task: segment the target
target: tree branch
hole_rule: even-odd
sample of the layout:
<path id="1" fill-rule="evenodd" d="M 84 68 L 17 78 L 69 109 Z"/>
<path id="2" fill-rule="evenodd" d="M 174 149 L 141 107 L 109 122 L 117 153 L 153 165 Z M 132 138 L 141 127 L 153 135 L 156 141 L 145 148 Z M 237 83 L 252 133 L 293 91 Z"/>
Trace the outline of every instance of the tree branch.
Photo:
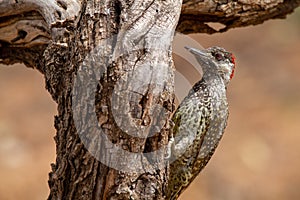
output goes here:
<path id="1" fill-rule="evenodd" d="M 181 15 L 177 29 L 177 31 L 188 34 L 189 33 L 208 33 L 210 34 L 220 32 L 224 32 L 232 28 L 260 24 L 269 19 L 284 18 L 296 8 L 300 5 L 300 0 L 184 0 L 182 8 Z M 223 26 L 221 29 L 217 29 L 211 26 L 210 22 L 219 23 Z"/>
<path id="2" fill-rule="evenodd" d="M 50 41 L 54 42 L 58 42 L 61 36 L 57 33 L 64 24 L 74 19 L 78 15 L 81 3 L 75 0 L 50 0 L 46 1 L 40 0 L 0 0 L 0 63 L 6 64 L 23 63 L 30 67 L 35 67 L 42 71 L 41 67 L 43 62 L 43 53 Z"/>
<path id="3" fill-rule="evenodd" d="M 300 0 L 222 0 L 184 0 L 180 19 L 178 24 L 177 31 L 184 33 L 211 33 L 224 32 L 232 28 L 253 25 L 262 23 L 267 20 L 278 18 L 284 18 L 296 8 L 300 5 Z M 61 26 L 62 24 L 74 19 L 78 15 L 81 3 L 80 1 L 72 0 L 51 0 L 47 1 L 39 0 L 0 0 L 0 46 L 8 47 L 24 47 L 28 48 L 38 45 L 48 44 L 50 40 L 55 40 L 55 35 L 51 35 L 51 28 Z M 218 30 L 209 23 L 222 23 L 222 28 Z M 17 61 L 8 62 L 6 57 L 6 61 L 1 63 L 13 63 Z"/>

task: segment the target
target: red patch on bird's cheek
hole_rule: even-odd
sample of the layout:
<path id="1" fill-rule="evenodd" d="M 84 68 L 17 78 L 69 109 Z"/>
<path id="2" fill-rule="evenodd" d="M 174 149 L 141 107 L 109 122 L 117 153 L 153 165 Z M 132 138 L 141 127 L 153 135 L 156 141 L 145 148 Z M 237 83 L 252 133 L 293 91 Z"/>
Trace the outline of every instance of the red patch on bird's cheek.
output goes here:
<path id="1" fill-rule="evenodd" d="M 235 67 L 234 65 L 232 72 L 230 76 L 230 80 L 233 78 L 235 69 Z"/>
<path id="2" fill-rule="evenodd" d="M 236 59 L 234 55 L 232 53 L 231 56 L 232 62 L 235 66 L 235 61 Z"/>
<path id="3" fill-rule="evenodd" d="M 232 79 L 234 75 L 235 69 L 235 64 L 236 66 L 235 59 L 236 59 L 234 55 L 232 53 L 231 55 L 232 63 L 234 64 L 231 75 L 230 74 L 230 79 Z"/>

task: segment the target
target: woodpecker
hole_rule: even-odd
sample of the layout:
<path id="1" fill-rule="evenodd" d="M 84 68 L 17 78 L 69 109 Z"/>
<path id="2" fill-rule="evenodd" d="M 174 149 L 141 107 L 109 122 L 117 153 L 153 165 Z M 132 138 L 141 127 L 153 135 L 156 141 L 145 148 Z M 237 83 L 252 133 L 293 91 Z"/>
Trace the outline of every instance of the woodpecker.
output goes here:
<path id="1" fill-rule="evenodd" d="M 227 123 L 228 115 L 228 105 L 226 95 L 227 85 L 233 77 L 235 68 L 235 59 L 233 54 L 220 47 L 211 47 L 207 49 L 201 50 L 189 47 L 185 47 L 189 52 L 193 54 L 202 67 L 203 75 L 200 81 L 195 84 L 181 103 L 172 118 L 174 125 L 172 138 L 173 142 L 170 159 L 170 169 L 168 186 L 166 199 L 170 200 L 174 200 L 178 198 L 180 194 L 184 191 L 206 165 L 213 154 L 224 132 Z"/>

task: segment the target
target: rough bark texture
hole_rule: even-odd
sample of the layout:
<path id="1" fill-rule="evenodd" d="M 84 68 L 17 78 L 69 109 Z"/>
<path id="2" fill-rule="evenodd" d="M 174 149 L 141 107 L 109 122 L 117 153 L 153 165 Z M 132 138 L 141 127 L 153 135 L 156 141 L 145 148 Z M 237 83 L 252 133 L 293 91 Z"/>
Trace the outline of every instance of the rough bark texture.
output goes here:
<path id="1" fill-rule="evenodd" d="M 55 125 L 57 132 L 55 137 L 57 157 L 49 177 L 50 194 L 48 199 L 163 199 L 167 180 L 167 166 L 164 161 L 164 153 L 157 154 L 156 160 L 150 160 L 143 152 L 152 152 L 160 148 L 163 153 L 168 140 L 168 121 L 173 109 L 173 66 L 171 54 L 171 41 L 179 16 L 181 5 L 181 1 L 86 1 L 80 2 L 46 1 L 31 1 L 6 2 L 2 2 L 1 7 L 12 8 L 6 12 L 1 14 L 1 63 L 10 64 L 17 62 L 24 62 L 27 66 L 36 68 L 44 74 L 46 82 L 46 87 L 58 105 L 58 114 L 55 118 Z M 139 159 L 124 161 L 124 152 L 117 149 L 112 145 L 117 145 L 128 152 L 134 153 Z M 144 130 L 152 128 L 153 137 L 146 139 L 150 131 L 140 131 L 131 136 L 131 128 L 140 127 Z M 152 115 L 157 105 L 165 111 L 161 117 Z M 97 124 L 90 123 L 89 117 L 94 115 L 95 111 L 99 120 Z M 95 98 L 92 103 L 87 92 L 92 88 L 96 89 L 93 93 Z M 103 157 L 113 168 L 99 162 Z M 127 122 L 122 127 L 117 123 L 120 118 Z M 143 167 L 130 170 L 124 168 L 134 165 Z M 98 77 L 100 81 L 93 85 L 92 76 Z M 153 124 L 162 125 L 159 129 L 153 131 Z M 114 110 L 124 115 L 115 117 Z M 109 138 L 112 143 L 106 142 L 105 137 Z M 82 145 L 89 140 L 89 146 Z M 74 90 L 75 83 L 79 86 Z M 98 129 L 102 131 L 100 137 Z M 109 57 L 114 54 L 114 59 Z M 116 99 L 113 103 L 112 98 Z"/>
<path id="2" fill-rule="evenodd" d="M 292 13 L 300 4 L 300 0 L 183 0 L 183 4 L 181 14 L 177 31 L 184 33 L 208 33 L 210 34 L 220 32 L 225 32 L 232 28 L 259 24 L 270 19 L 285 18 L 287 14 Z M 219 23 L 223 26 L 214 27 L 209 23 Z"/>
<path id="3" fill-rule="evenodd" d="M 173 68 L 171 42 L 179 16 L 181 5 L 181 0 L 154 1 L 142 0 L 129 1 L 121 0 L 17 0 L 0 0 L 0 62 L 8 65 L 19 62 L 40 71 L 45 77 L 46 88 L 52 96 L 58 107 L 58 114 L 55 118 L 55 125 L 57 132 L 55 137 L 57 157 L 49 177 L 50 194 L 48 199 L 164 199 L 169 167 L 165 161 L 165 152 L 170 128 L 169 119 L 173 109 Z M 299 5 L 299 1 L 269 1 L 257 0 L 223 1 L 222 0 L 184 1 L 178 30 L 182 32 L 216 32 L 206 26 L 205 22 L 219 22 L 226 25 L 222 32 L 234 27 L 256 24 L 272 18 L 283 17 Z M 89 123 L 94 119 L 98 123 Z"/>

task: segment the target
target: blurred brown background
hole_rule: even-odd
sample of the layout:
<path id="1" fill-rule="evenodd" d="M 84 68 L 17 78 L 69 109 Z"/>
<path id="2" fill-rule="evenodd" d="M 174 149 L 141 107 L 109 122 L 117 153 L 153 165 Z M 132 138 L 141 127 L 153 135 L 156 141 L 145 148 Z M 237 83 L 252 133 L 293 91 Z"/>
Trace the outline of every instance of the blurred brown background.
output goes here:
<path id="1" fill-rule="evenodd" d="M 204 47 L 216 45 L 222 46 L 233 52 L 237 58 L 237 64 L 236 75 L 229 86 L 228 95 L 230 106 L 230 116 L 226 133 L 210 163 L 182 196 L 181 200 L 191 200 L 195 199 L 212 200 L 300 200 L 300 65 L 300 9 L 295 13 L 289 16 L 286 20 L 273 20 L 257 26 L 235 29 L 223 34 L 211 35 L 191 35 Z M 33 200 L 46 199 L 48 194 L 47 180 L 51 162 L 55 161 L 55 146 L 53 138 L 55 131 L 53 124 L 53 117 L 56 113 L 56 106 L 45 89 L 42 75 L 38 72 L 20 65 L 6 67 L 0 66 L 0 200 L 12 200 L 16 199 Z"/>

